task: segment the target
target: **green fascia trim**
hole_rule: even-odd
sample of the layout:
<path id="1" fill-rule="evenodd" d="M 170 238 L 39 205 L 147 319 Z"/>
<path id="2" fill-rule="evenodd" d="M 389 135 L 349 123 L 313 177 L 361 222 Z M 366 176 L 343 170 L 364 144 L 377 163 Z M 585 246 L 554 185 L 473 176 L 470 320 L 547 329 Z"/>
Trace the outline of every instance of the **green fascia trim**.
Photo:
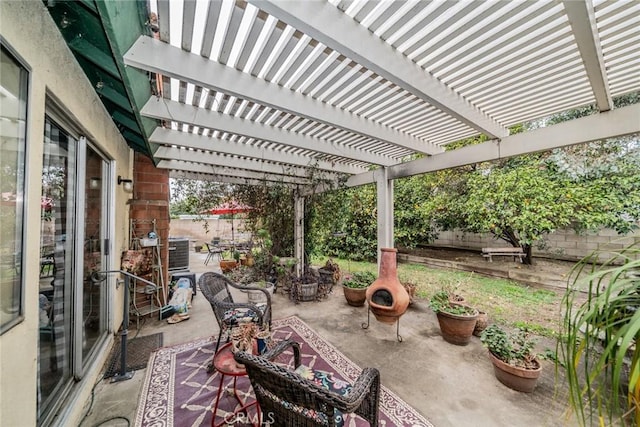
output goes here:
<path id="1" fill-rule="evenodd" d="M 155 121 L 152 129 L 149 124 L 140 114 L 140 108 L 151 96 L 150 83 L 146 73 L 124 66 L 123 56 L 140 35 L 150 33 L 146 26 L 146 1 L 112 1 L 96 0 L 95 2 L 104 31 L 109 42 L 110 49 L 125 86 L 127 96 L 131 102 L 134 115 L 140 130 L 143 134 L 145 150 L 141 152 L 151 156 L 148 137 L 156 126 Z"/>
<path id="2" fill-rule="evenodd" d="M 158 120 L 147 117 L 142 117 L 142 123 L 144 127 L 145 135 L 149 135 L 149 137 L 158 126 Z M 151 147 L 151 143 L 149 142 L 149 143 Z"/>
<path id="3" fill-rule="evenodd" d="M 127 114 L 126 114 L 121 111 L 117 110 L 112 113 L 113 120 L 132 131 L 139 134 L 139 127 L 136 121 Z"/>
<path id="4" fill-rule="evenodd" d="M 102 25 L 97 14 L 82 6 L 85 4 L 74 1 L 56 1 L 53 6 L 47 7 L 53 19 L 66 41 L 70 43 L 74 40 L 79 39 L 83 39 L 103 52 L 109 53 L 108 41 L 102 28 Z"/>
<path id="5" fill-rule="evenodd" d="M 124 128 L 121 132 L 122 136 L 130 143 L 131 148 L 144 154 L 151 155 L 144 150 L 148 145 L 139 133 L 134 133 Z"/>
<path id="6" fill-rule="evenodd" d="M 101 96 L 116 106 L 129 112 L 131 107 L 128 99 L 123 95 L 117 91 L 108 86 L 104 86 L 101 88 L 96 88 L 96 92 Z"/>
<path id="7" fill-rule="evenodd" d="M 118 70 L 112 56 L 99 49 L 87 41 L 83 38 L 77 38 L 67 43 L 73 52 L 83 57 L 115 78 L 120 78 Z"/>
<path id="8" fill-rule="evenodd" d="M 78 0 L 78 1 L 82 6 L 86 8 L 97 15 L 98 11 L 95 5 L 92 0 Z"/>

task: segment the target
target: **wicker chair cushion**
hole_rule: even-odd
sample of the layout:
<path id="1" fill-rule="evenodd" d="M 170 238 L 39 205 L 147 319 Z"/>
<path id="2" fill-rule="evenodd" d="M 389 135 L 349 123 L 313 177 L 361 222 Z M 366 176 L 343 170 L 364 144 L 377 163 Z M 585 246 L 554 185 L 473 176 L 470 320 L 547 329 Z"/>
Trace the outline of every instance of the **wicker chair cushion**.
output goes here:
<path id="1" fill-rule="evenodd" d="M 254 312 L 254 310 L 247 308 L 233 308 L 225 312 L 223 316 L 223 321 L 225 325 L 231 326 L 235 326 L 241 322 L 245 322 L 249 321 L 256 322 L 258 321 L 259 317 L 258 313 Z M 258 309 L 264 312 L 267 304 L 265 303 L 259 303 L 255 305 Z"/>
<path id="2" fill-rule="evenodd" d="M 351 391 L 352 387 L 350 383 L 334 378 L 332 373 L 319 370 L 314 370 L 304 365 L 300 365 L 295 371 L 295 373 L 306 379 L 311 381 L 319 386 L 339 394 L 345 396 Z M 301 414 L 306 417 L 314 420 L 323 424 L 328 424 L 326 415 L 322 413 L 318 413 L 313 410 L 295 405 L 280 398 L 267 390 L 263 392 L 268 395 L 271 399 L 279 403 L 289 410 Z M 334 417 L 336 427 L 342 427 L 344 423 L 344 415 L 336 409 Z"/>

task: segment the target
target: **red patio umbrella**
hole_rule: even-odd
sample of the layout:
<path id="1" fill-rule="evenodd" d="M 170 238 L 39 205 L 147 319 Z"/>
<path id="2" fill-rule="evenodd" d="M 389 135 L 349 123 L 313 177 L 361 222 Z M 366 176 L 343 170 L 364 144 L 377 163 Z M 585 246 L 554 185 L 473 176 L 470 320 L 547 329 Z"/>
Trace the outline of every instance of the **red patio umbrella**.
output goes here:
<path id="1" fill-rule="evenodd" d="M 220 215 L 231 214 L 232 239 L 232 245 L 235 245 L 234 230 L 234 224 L 233 220 L 236 213 L 242 213 L 250 211 L 252 209 L 250 206 L 244 205 L 232 200 L 232 201 L 224 203 L 215 207 L 209 209 L 205 212 L 214 215 Z"/>

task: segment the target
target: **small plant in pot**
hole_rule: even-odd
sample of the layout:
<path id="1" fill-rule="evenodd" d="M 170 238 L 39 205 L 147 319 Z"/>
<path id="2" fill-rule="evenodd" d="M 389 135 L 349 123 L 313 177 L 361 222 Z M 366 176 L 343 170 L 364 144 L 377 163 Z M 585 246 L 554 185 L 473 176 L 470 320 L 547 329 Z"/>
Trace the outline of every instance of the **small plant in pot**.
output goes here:
<path id="1" fill-rule="evenodd" d="M 366 298 L 366 288 L 376 280 L 376 276 L 374 273 L 367 271 L 357 272 L 345 276 L 343 283 L 343 290 L 346 301 L 349 305 L 358 307 L 364 305 Z"/>
<path id="2" fill-rule="evenodd" d="M 539 361 L 540 356 L 534 352 L 535 341 L 530 336 L 529 332 L 524 329 L 519 329 L 512 333 L 508 333 L 497 325 L 493 324 L 486 328 L 482 333 L 480 338 L 483 344 L 489 351 L 489 356 L 493 364 L 495 374 L 498 380 L 508 387 L 518 391 L 527 392 L 533 392 L 542 368 Z"/>
<path id="3" fill-rule="evenodd" d="M 290 298 L 297 303 L 300 301 L 314 301 L 317 297 L 319 280 L 317 276 L 313 275 L 310 271 L 306 271 L 302 276 L 293 278 L 290 293 Z"/>
<path id="4" fill-rule="evenodd" d="M 267 298 L 263 292 L 259 290 L 255 290 L 247 289 L 248 301 L 251 303 L 257 303 L 266 302 Z M 251 282 L 246 286 L 250 287 L 268 290 L 266 291 L 272 295 L 274 291 L 274 284 L 270 282 L 263 280 L 259 280 L 261 281 Z"/>
<path id="5" fill-rule="evenodd" d="M 236 250 L 230 250 L 223 252 L 222 257 L 219 263 L 221 269 L 223 273 L 228 273 L 237 268 L 240 264 L 240 252 Z"/>
<path id="6" fill-rule="evenodd" d="M 341 271 L 339 265 L 335 262 L 333 260 L 329 259 L 322 268 L 318 269 L 319 277 L 319 284 L 318 293 L 320 298 L 326 297 L 332 290 L 334 285 L 340 282 L 341 276 Z"/>
<path id="7" fill-rule="evenodd" d="M 443 289 L 432 296 L 429 304 L 431 308 L 436 314 L 442 335 L 444 340 L 450 343 L 458 345 L 466 345 L 469 343 L 475 327 L 477 318 L 479 313 L 475 308 L 450 301 L 450 293 Z"/>

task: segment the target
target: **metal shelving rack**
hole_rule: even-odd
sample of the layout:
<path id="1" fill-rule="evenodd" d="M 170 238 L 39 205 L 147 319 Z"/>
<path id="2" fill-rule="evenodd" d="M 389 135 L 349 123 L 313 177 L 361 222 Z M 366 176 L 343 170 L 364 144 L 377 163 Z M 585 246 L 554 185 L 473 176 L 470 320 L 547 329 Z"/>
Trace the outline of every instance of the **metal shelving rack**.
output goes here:
<path id="1" fill-rule="evenodd" d="M 135 280 L 132 280 L 131 287 L 131 293 L 130 314 L 136 317 L 138 326 L 140 317 L 156 313 L 160 314 L 161 309 L 166 303 L 166 298 L 162 265 L 160 250 L 162 246 L 161 239 L 158 237 L 152 239 L 147 236 L 152 232 L 157 236 L 156 219 L 130 219 L 130 249 L 137 250 L 148 249 L 151 257 L 151 272 L 141 277 L 156 284 L 155 288 L 145 283 L 139 283 Z"/>

